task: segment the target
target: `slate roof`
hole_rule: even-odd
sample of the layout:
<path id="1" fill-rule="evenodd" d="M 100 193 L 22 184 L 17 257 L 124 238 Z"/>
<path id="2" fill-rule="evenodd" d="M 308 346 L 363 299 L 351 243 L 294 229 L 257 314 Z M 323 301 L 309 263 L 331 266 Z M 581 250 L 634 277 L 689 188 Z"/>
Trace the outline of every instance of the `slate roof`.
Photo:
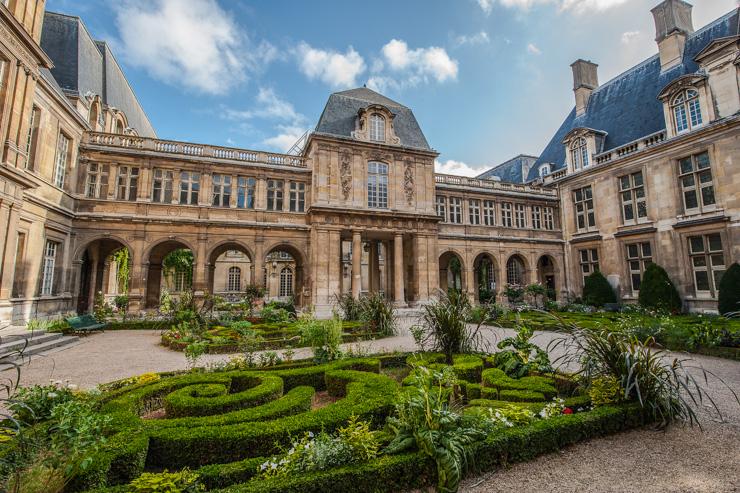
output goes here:
<path id="1" fill-rule="evenodd" d="M 573 108 L 543 151 L 534 167 L 530 171 L 527 181 L 535 180 L 539 175 L 539 166 L 545 163 L 552 163 L 551 172 L 565 167 L 565 151 L 563 140 L 567 133 L 576 128 L 585 127 L 601 130 L 607 133 L 604 145 L 604 151 L 616 148 L 643 137 L 665 129 L 665 121 L 661 102 L 657 98 L 662 89 L 677 78 L 687 74 L 695 73 L 699 67 L 693 58 L 700 52 L 714 39 L 737 35 L 739 26 L 738 8 L 690 35 L 687 39 L 682 63 L 661 73 L 659 55 L 655 55 L 600 86 L 591 94 L 586 113 L 577 117 Z"/>
<path id="2" fill-rule="evenodd" d="M 361 87 L 331 94 L 325 106 L 315 130 L 318 133 L 347 137 L 352 137 L 352 133 L 355 129 L 355 121 L 359 110 L 373 104 L 379 104 L 384 106 L 394 115 L 393 126 L 396 134 L 400 139 L 402 146 L 427 150 L 431 149 L 411 109 L 376 92 L 365 87 Z"/>
<path id="3" fill-rule="evenodd" d="M 92 38 L 79 17 L 45 11 L 41 40 L 41 46 L 55 64 L 50 73 L 52 77 L 63 90 L 83 96 L 89 92 L 99 95 L 104 103 L 119 109 L 125 113 L 129 125 L 137 130 L 139 135 L 147 137 L 156 137 L 155 131 L 148 117 L 136 97 L 121 68 L 106 43 Z"/>
<path id="4" fill-rule="evenodd" d="M 524 183 L 527 177 L 524 174 L 524 166 L 527 170 L 532 167 L 538 158 L 535 156 L 521 154 L 500 164 L 480 174 L 475 178 L 484 179 L 500 179 L 501 181 L 515 183 Z"/>

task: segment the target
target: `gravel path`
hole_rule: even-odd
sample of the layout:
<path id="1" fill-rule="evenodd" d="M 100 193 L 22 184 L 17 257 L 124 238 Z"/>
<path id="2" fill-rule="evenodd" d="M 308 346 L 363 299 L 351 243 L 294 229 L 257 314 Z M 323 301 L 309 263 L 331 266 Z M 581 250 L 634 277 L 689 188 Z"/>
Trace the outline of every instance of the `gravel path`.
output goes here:
<path id="1" fill-rule="evenodd" d="M 729 391 L 712 379 L 707 386 L 722 411 L 724 420 L 720 423 L 710 409 L 701 409 L 704 430 L 677 426 L 663 432 L 641 429 L 577 444 L 562 451 L 465 481 L 459 490 L 465 492 L 624 492 L 701 492 L 711 493 L 740 492 L 740 408 Z M 186 367 L 185 355 L 159 346 L 159 331 L 111 331 L 85 337 L 79 344 L 41 357 L 36 356 L 23 370 L 22 384 L 46 383 L 51 379 L 67 379 L 83 388 L 90 388 L 102 383 L 143 373 L 182 369 Z M 695 355 L 694 364 L 713 372 L 740 395 L 740 362 Z M 344 350 L 361 348 L 368 352 L 385 352 L 410 350 L 416 348 L 406 329 L 411 321 L 402 321 L 402 335 L 380 340 L 344 345 Z M 498 328 L 485 331 L 487 339 L 493 342 L 514 332 Z M 536 332 L 534 341 L 544 347 L 557 336 L 549 332 Z M 205 355 L 200 364 L 229 359 L 230 355 Z M 311 351 L 305 348 L 296 350 L 295 358 L 308 357 Z"/>

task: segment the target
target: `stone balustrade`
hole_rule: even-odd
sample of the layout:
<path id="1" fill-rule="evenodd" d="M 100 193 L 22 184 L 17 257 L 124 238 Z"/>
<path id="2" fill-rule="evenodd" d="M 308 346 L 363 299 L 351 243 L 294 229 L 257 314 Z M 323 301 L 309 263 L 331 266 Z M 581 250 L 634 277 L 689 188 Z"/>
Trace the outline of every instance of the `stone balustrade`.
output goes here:
<path id="1" fill-rule="evenodd" d="M 556 197 L 558 192 L 554 189 L 546 188 L 534 185 L 502 182 L 491 180 L 443 174 L 435 174 L 435 183 L 438 185 L 448 185 L 502 191 L 510 191 L 532 194 L 536 194 Z"/>

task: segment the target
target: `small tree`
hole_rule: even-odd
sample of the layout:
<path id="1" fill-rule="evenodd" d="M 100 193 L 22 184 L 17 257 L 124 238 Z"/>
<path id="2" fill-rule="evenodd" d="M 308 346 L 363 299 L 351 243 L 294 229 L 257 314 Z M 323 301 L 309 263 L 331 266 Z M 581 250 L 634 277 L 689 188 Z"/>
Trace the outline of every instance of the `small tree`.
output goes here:
<path id="1" fill-rule="evenodd" d="M 719 286 L 718 305 L 718 310 L 722 315 L 735 312 L 740 312 L 740 265 L 735 261 L 722 276 Z"/>
<path id="2" fill-rule="evenodd" d="M 585 279 L 583 294 L 583 302 L 589 305 L 600 307 L 608 303 L 617 303 L 617 298 L 614 291 L 604 275 L 599 271 L 595 271 Z"/>
<path id="3" fill-rule="evenodd" d="M 682 307 L 682 302 L 678 292 L 675 286 L 670 279 L 665 269 L 654 263 L 649 264 L 644 273 L 640 288 L 638 301 L 640 305 L 646 308 L 653 309 L 665 310 L 673 313 L 680 312 Z"/>

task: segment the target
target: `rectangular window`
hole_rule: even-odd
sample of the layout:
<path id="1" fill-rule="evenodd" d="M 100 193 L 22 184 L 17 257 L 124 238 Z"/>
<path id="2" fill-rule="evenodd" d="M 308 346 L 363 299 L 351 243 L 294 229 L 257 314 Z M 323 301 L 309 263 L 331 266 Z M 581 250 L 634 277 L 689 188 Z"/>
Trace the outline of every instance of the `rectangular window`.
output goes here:
<path id="1" fill-rule="evenodd" d="M 591 185 L 582 188 L 574 190 L 573 195 L 574 207 L 576 215 L 576 226 L 579 231 L 584 231 L 595 227 L 595 221 L 594 204 Z"/>
<path id="2" fill-rule="evenodd" d="M 368 162 L 368 179 L 367 183 L 368 199 L 368 207 L 373 208 L 388 208 L 388 165 L 380 162 Z"/>
<path id="3" fill-rule="evenodd" d="M 231 183 L 232 177 L 228 175 L 216 174 L 212 174 L 212 192 L 213 196 L 212 205 L 219 207 L 229 207 L 231 198 Z"/>
<path id="4" fill-rule="evenodd" d="M 635 292 L 639 291 L 643 274 L 648 265 L 652 262 L 652 254 L 650 242 L 641 242 L 626 245 L 627 263 L 629 268 L 632 291 Z"/>
<path id="5" fill-rule="evenodd" d="M 478 200 L 470 199 L 468 204 L 469 208 L 469 223 L 472 225 L 480 225 L 480 201 Z"/>
<path id="6" fill-rule="evenodd" d="M 58 138 L 53 181 L 56 186 L 63 189 L 66 176 L 67 164 L 69 162 L 70 140 L 64 133 L 60 132 Z"/>
<path id="7" fill-rule="evenodd" d="M 136 201 L 138 189 L 139 167 L 122 166 L 118 166 L 117 189 L 117 200 Z"/>
<path id="8" fill-rule="evenodd" d="M 169 170 L 159 169 L 153 169 L 152 192 L 152 201 L 156 203 L 163 203 L 168 204 L 172 203 L 173 195 L 173 188 L 174 172 Z"/>
<path id="9" fill-rule="evenodd" d="M 537 229 L 542 229 L 542 206 L 532 206 L 532 228 Z"/>
<path id="10" fill-rule="evenodd" d="M 237 207 L 244 209 L 254 209 L 255 205 L 255 201 L 256 179 L 247 177 L 240 176 L 237 180 Z"/>
<path id="11" fill-rule="evenodd" d="M 200 173 L 184 171 L 180 173 L 180 204 L 187 205 L 198 205 L 200 183 Z"/>
<path id="12" fill-rule="evenodd" d="M 585 280 L 588 276 L 594 272 L 599 270 L 599 260 L 598 253 L 597 249 L 583 249 L 579 251 L 579 257 L 582 274 L 582 279 L 585 286 Z"/>
<path id="13" fill-rule="evenodd" d="M 718 289 L 721 278 L 725 271 L 725 261 L 722 240 L 719 233 L 707 234 L 709 235 L 694 236 L 688 237 L 689 245 L 689 253 L 694 279 L 694 285 L 697 293 L 709 293 L 714 297 Z"/>
<path id="14" fill-rule="evenodd" d="M 501 218 L 502 226 L 511 228 L 513 226 L 512 213 L 512 204 L 507 202 L 501 203 Z"/>
<path id="15" fill-rule="evenodd" d="M 462 199 L 458 197 L 450 197 L 449 202 L 450 213 L 449 222 L 458 224 L 462 224 Z"/>
<path id="16" fill-rule="evenodd" d="M 88 163 L 87 174 L 85 188 L 85 196 L 89 198 L 107 198 L 108 192 L 108 188 L 109 164 Z"/>
<path id="17" fill-rule="evenodd" d="M 483 200 L 483 212 L 484 224 L 487 226 L 495 226 L 495 202 L 491 200 Z"/>
<path id="18" fill-rule="evenodd" d="M 267 210 L 274 211 L 279 211 L 283 210 L 283 205 L 284 183 L 282 180 L 267 180 Z"/>
<path id="19" fill-rule="evenodd" d="M 305 206 L 305 183 L 294 182 L 290 182 L 290 194 L 289 201 L 290 199 L 289 207 L 291 212 L 304 212 Z"/>
<path id="20" fill-rule="evenodd" d="M 628 223 L 647 218 L 647 207 L 644 183 L 642 171 L 619 177 L 620 198 L 622 206 L 623 222 Z"/>
<path id="21" fill-rule="evenodd" d="M 436 212 L 443 222 L 447 220 L 446 211 L 446 197 L 442 196 L 436 196 Z"/>
<path id="22" fill-rule="evenodd" d="M 56 263 L 56 259 L 59 243 L 47 239 L 44 251 L 44 255 L 42 273 L 42 282 L 41 295 L 51 295 L 53 294 Z"/>
<path id="23" fill-rule="evenodd" d="M 521 204 L 515 204 L 515 222 L 517 228 L 526 228 L 526 216 L 525 205 Z"/>
<path id="24" fill-rule="evenodd" d="M 699 154 L 687 157 L 679 160 L 679 179 L 682 191 L 685 212 L 698 211 L 705 207 L 716 205 L 712 174 L 708 152 L 704 152 Z"/>
<path id="25" fill-rule="evenodd" d="M 545 229 L 550 230 L 555 230 L 554 212 L 552 207 L 544 207 L 543 210 L 544 219 L 544 223 Z"/>
<path id="26" fill-rule="evenodd" d="M 31 110 L 28 134 L 27 133 L 26 150 L 26 169 L 31 170 L 35 169 L 34 168 L 36 143 L 37 143 L 39 124 L 39 111 L 38 107 L 34 105 Z"/>

